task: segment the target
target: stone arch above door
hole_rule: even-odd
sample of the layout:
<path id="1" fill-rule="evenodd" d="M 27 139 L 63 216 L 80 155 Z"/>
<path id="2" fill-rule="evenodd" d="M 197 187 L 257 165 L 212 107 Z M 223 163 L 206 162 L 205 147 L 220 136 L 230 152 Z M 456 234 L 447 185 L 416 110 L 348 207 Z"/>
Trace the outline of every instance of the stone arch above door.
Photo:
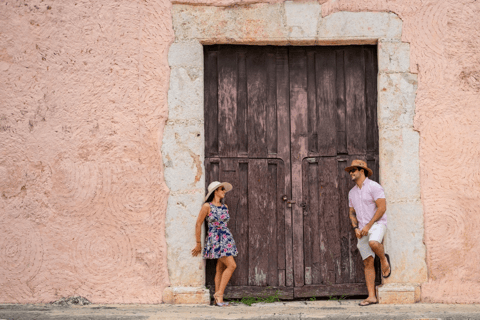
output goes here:
<path id="1" fill-rule="evenodd" d="M 389 303 L 411 302 L 418 301 L 420 294 L 420 284 L 427 280 L 427 271 L 425 259 L 423 212 L 420 197 L 419 154 L 419 134 L 413 128 L 417 75 L 410 73 L 410 44 L 401 41 L 402 20 L 394 13 L 372 12 L 338 12 L 325 17 L 321 16 L 321 6 L 316 2 L 299 3 L 288 1 L 280 4 L 256 4 L 241 6 L 223 7 L 173 4 L 172 10 L 175 39 L 170 48 L 168 60 L 171 70 L 168 97 L 169 116 L 164 131 L 162 149 L 165 171 L 165 179 L 170 191 L 166 216 L 166 231 L 168 266 L 170 285 L 164 292 L 164 301 L 168 303 L 209 303 L 209 294 L 205 286 L 204 260 L 191 257 L 190 252 L 195 245 L 194 230 L 197 215 L 203 201 L 205 185 L 204 158 L 204 86 L 203 44 L 293 45 L 324 45 L 377 44 L 379 69 L 378 82 L 378 116 L 380 155 L 380 181 L 387 195 L 389 227 L 386 239 L 386 247 L 391 256 L 393 271 L 392 275 L 379 290 L 380 302 Z"/>

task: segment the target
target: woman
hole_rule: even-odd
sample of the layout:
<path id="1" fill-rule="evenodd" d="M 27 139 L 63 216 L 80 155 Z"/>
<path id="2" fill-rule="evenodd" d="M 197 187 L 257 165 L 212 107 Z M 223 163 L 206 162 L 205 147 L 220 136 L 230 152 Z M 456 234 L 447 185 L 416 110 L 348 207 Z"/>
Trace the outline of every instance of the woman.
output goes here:
<path id="1" fill-rule="evenodd" d="M 192 251 L 192 256 L 197 256 L 201 251 L 201 227 L 206 217 L 208 224 L 208 231 L 202 256 L 206 259 L 217 259 L 215 282 L 215 292 L 214 296 L 216 305 L 221 306 L 225 306 L 229 304 L 223 302 L 223 295 L 227 284 L 236 268 L 236 264 L 234 258 L 238 254 L 235 242 L 230 231 L 226 225 L 230 218 L 227 207 L 223 202 L 226 192 L 232 190 L 232 185 L 226 181 L 222 183 L 215 181 L 208 186 L 208 192 L 205 198 L 205 202 L 202 207 L 198 216 L 195 229 L 196 241 L 196 246 Z"/>

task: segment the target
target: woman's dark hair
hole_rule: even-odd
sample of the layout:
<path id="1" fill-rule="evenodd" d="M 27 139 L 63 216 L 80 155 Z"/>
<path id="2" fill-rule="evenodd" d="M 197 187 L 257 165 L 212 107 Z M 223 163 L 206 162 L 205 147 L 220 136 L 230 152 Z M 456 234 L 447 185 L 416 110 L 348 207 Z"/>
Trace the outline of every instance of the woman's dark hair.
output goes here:
<path id="1" fill-rule="evenodd" d="M 207 203 L 207 202 L 209 203 L 213 201 L 214 197 L 214 195 L 215 191 L 211 193 L 205 202 Z"/>

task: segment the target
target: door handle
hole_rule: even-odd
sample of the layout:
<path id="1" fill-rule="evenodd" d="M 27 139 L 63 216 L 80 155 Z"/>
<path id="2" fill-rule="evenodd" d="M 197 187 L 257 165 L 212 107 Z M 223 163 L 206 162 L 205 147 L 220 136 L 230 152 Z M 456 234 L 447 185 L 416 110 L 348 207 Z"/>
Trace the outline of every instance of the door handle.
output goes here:
<path id="1" fill-rule="evenodd" d="M 291 208 L 293 203 L 294 204 L 297 202 L 294 200 L 289 200 L 287 201 L 287 205 L 290 209 Z"/>

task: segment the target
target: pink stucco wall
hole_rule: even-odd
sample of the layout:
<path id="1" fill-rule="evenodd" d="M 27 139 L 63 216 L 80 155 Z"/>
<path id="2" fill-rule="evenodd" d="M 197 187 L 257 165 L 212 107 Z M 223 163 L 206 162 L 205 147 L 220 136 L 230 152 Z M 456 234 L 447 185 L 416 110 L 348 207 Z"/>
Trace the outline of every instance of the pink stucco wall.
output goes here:
<path id="1" fill-rule="evenodd" d="M 167 113 L 166 95 L 169 76 L 167 52 L 173 36 L 169 1 L 102 0 L 94 1 L 0 0 L 0 288 L 0 302 L 38 302 L 55 300 L 63 296 L 82 295 L 94 302 L 153 303 L 162 301 L 162 291 L 168 285 L 164 223 L 168 190 L 164 183 L 160 144 Z M 403 19 L 403 40 L 411 44 L 411 70 L 419 75 L 415 125 L 421 136 L 421 177 L 429 280 L 422 288 L 422 301 L 449 302 L 480 302 L 480 199 L 480 134 L 479 118 L 480 84 L 480 1 L 452 0 L 322 0 L 322 15 L 340 11 L 392 11 Z M 183 2 L 217 5 L 231 5 L 245 1 L 218 0 Z"/>

